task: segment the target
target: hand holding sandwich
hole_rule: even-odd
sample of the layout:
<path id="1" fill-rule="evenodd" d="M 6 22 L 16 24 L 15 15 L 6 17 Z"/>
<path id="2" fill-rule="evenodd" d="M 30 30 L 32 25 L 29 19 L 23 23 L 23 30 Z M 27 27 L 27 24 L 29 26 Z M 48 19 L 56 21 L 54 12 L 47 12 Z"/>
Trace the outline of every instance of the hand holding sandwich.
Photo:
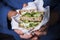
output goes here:
<path id="1" fill-rule="evenodd" d="M 31 38 L 31 40 L 39 39 L 38 38 L 38 36 L 43 35 L 47 34 L 46 33 L 45 31 L 40 31 L 45 29 L 45 27 L 43 27 L 41 28 L 41 29 L 34 32 L 35 35 L 29 34 L 31 35 L 25 34 L 20 30 L 16 29 L 13 30 L 21 37 L 19 38 L 27 39 Z M 11 17 L 16 15 L 18 13 L 15 11 L 10 11 L 8 14 L 8 19 L 11 20 Z M 26 7 L 27 5 L 28 4 L 23 4 L 23 7 Z"/>

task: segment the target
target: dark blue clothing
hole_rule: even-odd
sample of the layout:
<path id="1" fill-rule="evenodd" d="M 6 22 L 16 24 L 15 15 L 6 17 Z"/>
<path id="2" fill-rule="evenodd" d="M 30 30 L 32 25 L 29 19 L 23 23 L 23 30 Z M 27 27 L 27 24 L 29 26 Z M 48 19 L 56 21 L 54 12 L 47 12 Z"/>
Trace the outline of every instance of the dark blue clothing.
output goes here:
<path id="1" fill-rule="evenodd" d="M 17 33 L 16 34 L 13 30 L 9 30 L 8 27 L 8 26 L 7 23 L 8 25 L 7 19 L 7 15 L 9 11 L 15 9 L 13 10 L 21 9 L 22 8 L 22 4 L 29 2 L 32 2 L 34 0 L 0 0 L 1 1 L 0 4 L 0 33 L 9 34 L 9 35 L 13 35 L 16 40 L 22 40 Z M 44 37 L 41 38 L 41 40 L 46 40 L 47 37 L 47 40 L 49 39 L 49 40 L 55 36 L 49 31 L 51 33 L 48 33 L 48 35 Z M 45 7 L 49 5 L 50 5 L 50 0 L 44 0 L 44 7 Z M 57 8 L 55 6 L 55 8 L 60 10 L 59 7 L 60 3 Z M 56 4 L 51 4 L 54 5 Z M 53 5 L 52 7 L 54 8 Z M 52 31 L 52 30 L 51 29 L 51 31 Z"/>
<path id="2" fill-rule="evenodd" d="M 9 30 L 8 27 L 8 26 L 7 23 L 8 25 L 7 19 L 7 15 L 9 11 L 15 9 L 13 10 L 21 9 L 22 8 L 22 4 L 25 3 L 32 1 L 34 0 L 26 0 L 28 1 L 24 0 L 0 0 L 0 19 L 1 17 L 0 24 L 0 33 L 9 34 L 9 35 L 13 35 L 16 40 L 22 40 L 17 33 L 16 34 L 13 30 Z"/>

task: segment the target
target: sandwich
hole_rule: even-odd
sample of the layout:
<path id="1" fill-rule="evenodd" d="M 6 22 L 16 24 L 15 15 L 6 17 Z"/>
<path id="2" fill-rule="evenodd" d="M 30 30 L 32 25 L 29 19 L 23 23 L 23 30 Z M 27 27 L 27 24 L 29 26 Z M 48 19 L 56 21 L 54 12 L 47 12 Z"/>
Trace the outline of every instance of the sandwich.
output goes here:
<path id="1" fill-rule="evenodd" d="M 40 25 L 38 24 L 42 21 L 43 17 L 43 13 L 45 12 L 39 12 L 33 9 L 31 10 L 20 10 L 20 14 L 21 14 L 19 21 L 20 19 L 19 26 L 20 27 L 30 30 L 33 29 L 38 25 Z"/>

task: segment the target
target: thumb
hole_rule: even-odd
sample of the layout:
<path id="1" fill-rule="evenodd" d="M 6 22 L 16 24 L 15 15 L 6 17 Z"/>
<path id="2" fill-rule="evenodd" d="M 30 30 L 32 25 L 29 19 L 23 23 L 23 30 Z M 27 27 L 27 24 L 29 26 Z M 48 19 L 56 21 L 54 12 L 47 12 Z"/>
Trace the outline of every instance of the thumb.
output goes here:
<path id="1" fill-rule="evenodd" d="M 23 6 L 24 7 L 28 6 L 28 4 L 24 3 Z"/>

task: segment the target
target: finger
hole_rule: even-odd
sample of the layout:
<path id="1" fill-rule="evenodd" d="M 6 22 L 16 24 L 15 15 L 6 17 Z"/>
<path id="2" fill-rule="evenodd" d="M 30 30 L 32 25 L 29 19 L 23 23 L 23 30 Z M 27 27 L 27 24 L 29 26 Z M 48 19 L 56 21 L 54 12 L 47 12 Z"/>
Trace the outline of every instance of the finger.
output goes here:
<path id="1" fill-rule="evenodd" d="M 20 35 L 24 34 L 21 30 L 15 29 L 14 31 L 18 34 Z"/>
<path id="2" fill-rule="evenodd" d="M 42 34 L 42 32 L 36 31 L 33 33 L 38 36 Z"/>
<path id="3" fill-rule="evenodd" d="M 32 37 L 32 35 L 24 34 L 25 35 L 20 35 L 20 37 L 24 39 L 28 39 Z"/>
<path id="4" fill-rule="evenodd" d="M 24 2 L 23 7 L 26 7 L 28 5 L 25 3 Z"/>
<path id="5" fill-rule="evenodd" d="M 40 27 L 39 31 L 43 31 L 42 32 L 46 30 L 44 29 L 48 28 L 46 26 L 41 28 Z"/>
<path id="6" fill-rule="evenodd" d="M 38 40 L 38 37 L 36 36 L 32 38 L 30 39 L 32 40 Z"/>
<path id="7" fill-rule="evenodd" d="M 37 31 L 33 33 L 38 36 L 45 35 L 46 35 L 47 32 L 41 32 Z"/>
<path id="8" fill-rule="evenodd" d="M 16 15 L 18 13 L 15 11 L 9 11 L 8 14 L 8 19 L 11 20 L 11 17 Z"/>

